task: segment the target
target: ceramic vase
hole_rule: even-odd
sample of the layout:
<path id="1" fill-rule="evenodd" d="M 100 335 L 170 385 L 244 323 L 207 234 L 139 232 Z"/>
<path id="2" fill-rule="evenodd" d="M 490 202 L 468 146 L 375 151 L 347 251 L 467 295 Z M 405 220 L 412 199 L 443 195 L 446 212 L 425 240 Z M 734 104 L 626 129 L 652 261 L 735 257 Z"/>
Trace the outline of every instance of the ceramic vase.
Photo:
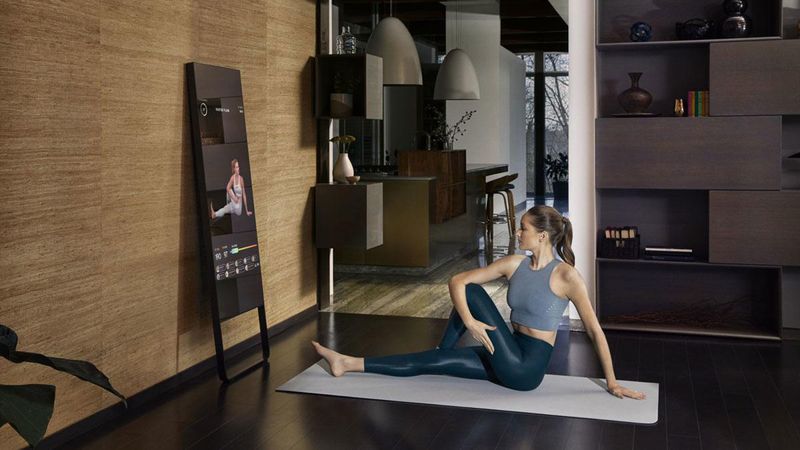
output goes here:
<path id="1" fill-rule="evenodd" d="M 349 153 L 339 153 L 339 155 L 333 169 L 333 176 L 335 181 L 341 183 L 348 183 L 347 177 L 354 176 L 354 169 L 349 157 Z"/>
<path id="2" fill-rule="evenodd" d="M 647 91 L 639 87 L 639 80 L 642 74 L 643 73 L 638 72 L 628 74 L 631 81 L 631 87 L 624 91 L 618 96 L 618 100 L 623 109 L 628 113 L 633 114 L 640 113 L 644 113 L 650 105 L 652 101 L 652 95 Z"/>
<path id="3" fill-rule="evenodd" d="M 752 27 L 750 17 L 745 15 L 744 12 L 747 8 L 748 4 L 746 0 L 726 0 L 723 4 L 723 9 L 728 16 L 723 22 L 721 28 L 721 33 L 724 38 L 740 38 L 749 36 Z"/>

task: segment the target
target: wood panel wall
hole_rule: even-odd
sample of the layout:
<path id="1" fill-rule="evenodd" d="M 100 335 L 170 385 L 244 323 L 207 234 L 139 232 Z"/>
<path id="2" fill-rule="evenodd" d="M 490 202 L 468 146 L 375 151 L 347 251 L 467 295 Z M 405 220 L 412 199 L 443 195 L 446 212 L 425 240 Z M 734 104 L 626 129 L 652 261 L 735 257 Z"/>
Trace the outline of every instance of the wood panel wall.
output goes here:
<path id="1" fill-rule="evenodd" d="M 315 252 L 311 240 L 311 189 L 315 181 L 315 122 L 312 116 L 312 57 L 316 49 L 315 1 L 309 0 L 177 0 L 111 0 L 95 1 L 50 2 L 25 0 L 5 3 L 0 10 L 0 193 L 4 211 L 0 216 L 0 322 L 15 329 L 20 337 L 19 349 L 93 361 L 123 394 L 133 395 L 214 354 L 208 304 L 200 295 L 197 222 L 184 64 L 191 61 L 237 68 L 242 74 L 254 198 L 256 204 L 268 321 L 272 326 L 316 304 Z M 51 370 L 32 365 L 12 365 L 3 359 L 0 363 L 0 384 L 54 383 L 57 387 L 56 407 L 49 434 L 112 404 L 114 399 L 97 388 Z M 255 312 L 225 323 L 226 347 L 258 333 Z M 23 443 L 8 426 L 0 430 L 0 447 L 20 447 Z"/>

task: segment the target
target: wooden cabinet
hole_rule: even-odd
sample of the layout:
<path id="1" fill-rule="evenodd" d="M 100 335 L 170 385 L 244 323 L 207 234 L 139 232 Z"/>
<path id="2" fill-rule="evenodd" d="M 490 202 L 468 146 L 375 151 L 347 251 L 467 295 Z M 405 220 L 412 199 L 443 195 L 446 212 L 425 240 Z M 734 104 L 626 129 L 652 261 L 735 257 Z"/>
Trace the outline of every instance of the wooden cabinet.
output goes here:
<path id="1" fill-rule="evenodd" d="M 370 249 L 383 244 L 383 183 L 359 183 L 354 185 L 338 184 L 317 184 L 315 188 L 315 232 L 317 248 L 347 248 Z"/>
<path id="2" fill-rule="evenodd" d="M 770 191 L 766 192 L 728 191 L 712 191 L 709 195 L 709 261 L 716 263 L 726 263 L 800 266 L 800 191 Z"/>
<path id="3" fill-rule="evenodd" d="M 781 117 L 760 116 L 756 117 L 712 117 L 692 118 L 670 117 L 641 119 L 599 118 L 596 123 L 596 182 L 598 188 L 717 189 L 781 189 Z"/>
<path id="4" fill-rule="evenodd" d="M 710 111 L 712 115 L 800 115 L 800 40 L 772 40 L 770 41 L 728 42 L 714 43 L 710 44 Z"/>
<path id="5" fill-rule="evenodd" d="M 383 61 L 381 57 L 369 54 L 359 55 L 320 55 L 315 58 L 315 100 L 314 109 L 316 118 L 346 118 L 344 117 L 331 117 L 330 100 L 330 94 L 334 92 L 334 83 L 337 76 L 353 89 L 353 113 L 348 118 L 383 119 Z"/>
<path id="6" fill-rule="evenodd" d="M 407 150 L 398 153 L 398 176 L 436 176 L 435 200 L 433 206 L 432 223 L 442 223 L 447 220 L 465 213 L 466 209 L 466 150 L 443 151 Z"/>

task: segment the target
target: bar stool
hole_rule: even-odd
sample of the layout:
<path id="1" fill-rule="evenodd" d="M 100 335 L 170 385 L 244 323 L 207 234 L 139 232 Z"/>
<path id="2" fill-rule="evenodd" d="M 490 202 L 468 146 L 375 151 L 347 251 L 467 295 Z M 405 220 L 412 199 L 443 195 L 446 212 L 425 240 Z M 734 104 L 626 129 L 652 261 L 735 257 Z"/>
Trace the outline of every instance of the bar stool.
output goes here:
<path id="1" fill-rule="evenodd" d="M 502 216 L 494 214 L 494 195 L 500 195 L 504 198 L 505 216 L 509 231 L 509 241 L 510 245 L 513 243 L 516 227 L 515 207 L 512 190 L 515 186 L 510 183 L 518 177 L 518 173 L 506 175 L 486 183 L 486 211 L 485 215 L 486 219 L 486 228 L 487 246 L 493 245 L 493 226 L 495 219 Z M 502 218 L 496 222 L 502 224 Z"/>

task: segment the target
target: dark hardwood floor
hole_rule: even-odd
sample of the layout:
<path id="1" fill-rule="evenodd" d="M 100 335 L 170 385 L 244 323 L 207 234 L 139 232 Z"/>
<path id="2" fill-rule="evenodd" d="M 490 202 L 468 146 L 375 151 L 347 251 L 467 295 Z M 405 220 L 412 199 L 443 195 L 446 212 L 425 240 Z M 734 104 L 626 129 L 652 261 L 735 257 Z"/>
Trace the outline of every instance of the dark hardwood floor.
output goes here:
<path id="1" fill-rule="evenodd" d="M 618 378 L 660 383 L 659 422 L 652 427 L 592 420 L 474 410 L 275 392 L 275 388 L 318 360 L 309 342 L 313 338 L 347 354 L 372 355 L 423 350 L 435 346 L 446 321 L 439 319 L 321 313 L 318 317 L 295 326 L 272 339 L 270 365 L 226 387 L 220 385 L 214 372 L 207 372 L 150 405 L 128 412 L 128 416 L 109 424 L 66 445 L 70 448 L 105 449 L 252 449 L 356 449 L 360 448 L 399 449 L 417 448 L 518 449 L 795 449 L 800 439 L 800 342 L 780 343 L 607 331 Z M 548 373 L 598 377 L 602 374 L 591 343 L 584 333 L 563 331 L 559 335 Z M 255 348 L 248 357 L 256 358 Z"/>

